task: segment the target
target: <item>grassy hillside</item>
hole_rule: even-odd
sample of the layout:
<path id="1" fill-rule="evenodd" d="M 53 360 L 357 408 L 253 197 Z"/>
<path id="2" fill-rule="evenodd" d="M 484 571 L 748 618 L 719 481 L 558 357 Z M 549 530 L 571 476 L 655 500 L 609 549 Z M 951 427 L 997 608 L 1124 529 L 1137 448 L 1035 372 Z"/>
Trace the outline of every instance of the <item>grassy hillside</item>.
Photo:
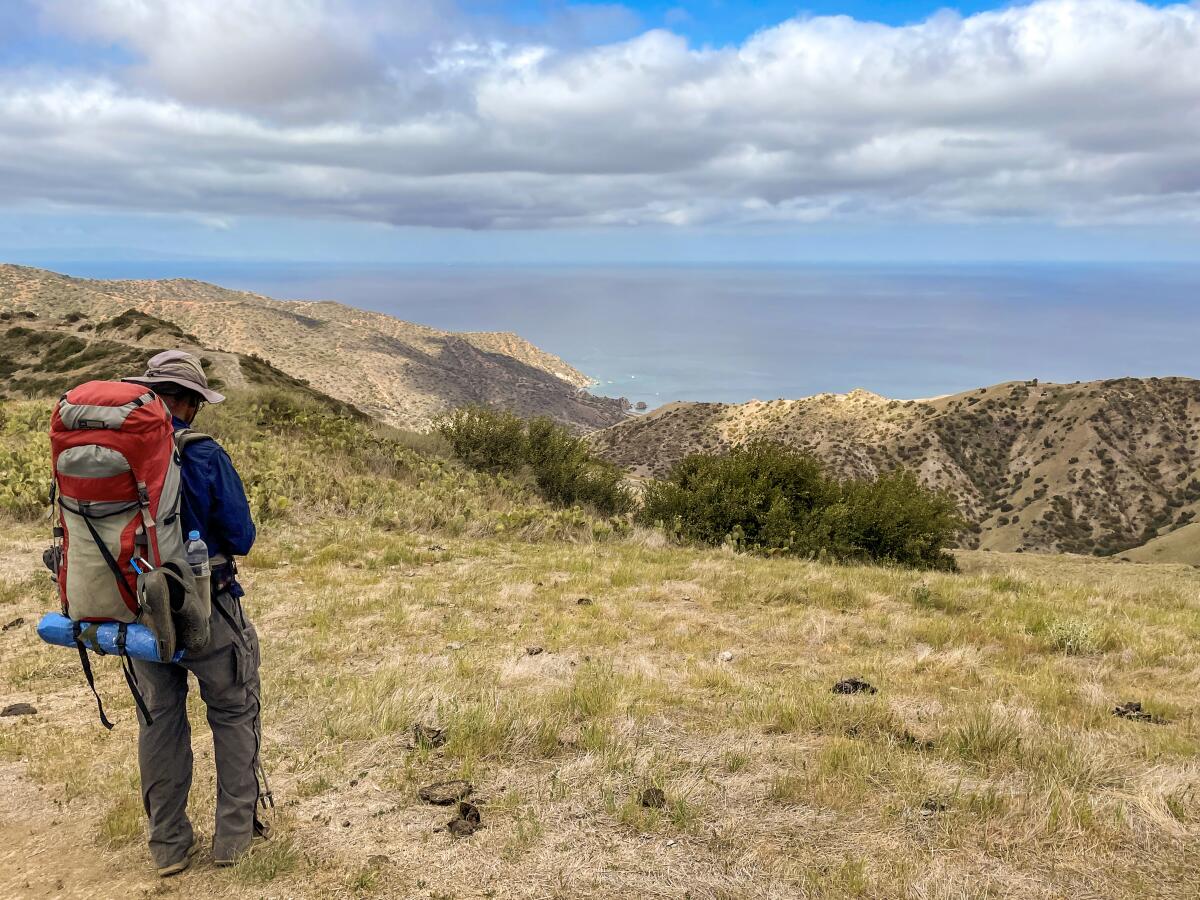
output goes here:
<path id="1" fill-rule="evenodd" d="M 110 318 L 95 320 L 81 313 L 69 313 L 61 318 L 43 319 L 31 313 L 22 315 L 0 314 L 0 398 L 56 397 L 76 385 L 92 379 L 111 380 L 144 372 L 147 360 L 162 349 L 184 349 L 199 357 L 213 388 L 281 388 L 338 413 L 362 418 L 363 414 L 350 404 L 336 400 L 311 387 L 308 382 L 285 373 L 259 357 L 212 350 L 174 324 L 132 309 Z"/>
<path id="2" fill-rule="evenodd" d="M 52 599 L 38 561 L 45 537 L 34 504 L 10 504 L 0 529 L 0 625 L 23 620 L 0 633 L 0 704 L 31 702 L 39 712 L 0 720 L 0 896 L 93 897 L 99 884 L 110 894 L 201 897 L 826 897 L 1193 898 L 1200 879 L 1200 683 L 1200 571 L 1075 558 L 960 552 L 961 575 L 768 559 L 668 546 L 653 532 L 626 534 L 578 510 L 551 510 L 517 480 L 464 471 L 428 439 L 378 428 L 276 390 L 238 395 L 197 423 L 222 437 L 249 485 L 263 535 L 245 567 L 249 609 L 263 638 L 266 759 L 278 804 L 275 838 L 231 871 L 213 870 L 204 851 L 192 872 L 158 884 L 143 846 L 132 706 L 113 660 L 98 662 L 100 688 L 120 724 L 103 732 L 71 652 L 38 644 L 31 627 Z M 40 472 L 44 402 L 3 405 L 0 470 Z M 459 841 L 444 830 L 451 813 L 420 801 L 418 787 L 451 778 L 470 779 L 485 828 Z M 198 769 L 192 804 L 203 841 L 211 825 L 214 783 L 202 706 L 193 706 Z M 1156 722 L 1114 717 L 1114 706 L 1139 700 Z M 834 683 L 864 678 L 878 693 L 834 694 Z M 60 847 L 74 847 L 74 865 L 63 867 Z M 417 726 L 444 729 L 433 742 Z"/>
<path id="3" fill-rule="evenodd" d="M 1193 522 L 1168 532 L 1162 536 L 1155 538 L 1144 545 L 1121 554 L 1122 557 L 1133 561 L 1151 563 L 1169 563 L 1182 564 L 1200 567 L 1200 523 Z"/>
<path id="4" fill-rule="evenodd" d="M 514 410 L 523 415 L 546 415 L 582 431 L 608 426 L 624 418 L 627 402 L 592 395 L 582 390 L 591 380 L 561 360 L 512 334 L 473 333 L 455 334 L 330 302 L 287 302 L 190 280 L 142 281 L 103 281 L 73 278 L 38 269 L 0 264 L 0 315 L 36 314 L 43 319 L 79 314 L 94 319 L 110 319 L 131 308 L 169 322 L 207 346 L 267 360 L 279 370 L 311 383 L 314 388 L 396 426 L 422 428 L 439 412 L 469 403 L 486 403 Z"/>
<path id="5" fill-rule="evenodd" d="M 1066 385 L 1032 382 L 1007 383 L 947 397 L 913 401 L 889 400 L 864 391 L 741 405 L 677 403 L 598 433 L 593 439 L 601 455 L 637 473 L 660 475 L 690 451 L 719 451 L 757 439 L 779 440 L 811 452 L 841 473 L 863 477 L 900 466 L 911 468 L 929 485 L 949 490 L 974 528 L 963 540 L 966 547 L 1008 551 L 1031 550 L 1109 554 L 1134 547 L 1195 518 L 1200 498 L 1200 380 L 1153 377 Z"/>

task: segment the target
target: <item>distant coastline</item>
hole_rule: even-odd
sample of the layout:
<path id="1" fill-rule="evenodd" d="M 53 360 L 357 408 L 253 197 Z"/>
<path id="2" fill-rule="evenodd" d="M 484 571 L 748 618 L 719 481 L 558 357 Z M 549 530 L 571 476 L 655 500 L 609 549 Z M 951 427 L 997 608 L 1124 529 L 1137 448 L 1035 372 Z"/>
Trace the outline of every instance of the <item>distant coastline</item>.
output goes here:
<path id="1" fill-rule="evenodd" d="M 1200 265 L 1090 264 L 643 266 L 401 266 L 388 269 L 307 265 L 163 263 L 79 263 L 70 274 L 113 277 L 196 277 L 278 298 L 329 299 L 445 330 L 515 332 L 594 379 L 590 391 L 657 407 L 675 400 L 739 403 L 847 392 L 856 386 L 897 399 L 939 397 L 986 384 L 1033 378 L 1065 383 L 1129 376 L 1200 376 L 1192 336 L 1200 332 Z"/>

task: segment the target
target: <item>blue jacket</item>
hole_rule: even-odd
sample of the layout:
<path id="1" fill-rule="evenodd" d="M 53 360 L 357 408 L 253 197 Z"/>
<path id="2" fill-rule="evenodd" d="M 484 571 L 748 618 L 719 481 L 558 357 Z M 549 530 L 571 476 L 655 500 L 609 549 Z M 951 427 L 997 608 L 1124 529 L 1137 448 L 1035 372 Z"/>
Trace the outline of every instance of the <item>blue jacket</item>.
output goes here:
<path id="1" fill-rule="evenodd" d="M 247 555 L 255 541 L 256 531 L 242 482 L 225 450 L 215 441 L 201 441 L 188 446 L 182 460 L 182 523 L 184 535 L 195 529 L 209 548 L 210 556 L 220 553 L 230 557 Z M 176 430 L 189 427 L 176 417 L 172 422 Z M 235 584 L 231 592 L 235 596 L 242 596 L 241 587 Z"/>

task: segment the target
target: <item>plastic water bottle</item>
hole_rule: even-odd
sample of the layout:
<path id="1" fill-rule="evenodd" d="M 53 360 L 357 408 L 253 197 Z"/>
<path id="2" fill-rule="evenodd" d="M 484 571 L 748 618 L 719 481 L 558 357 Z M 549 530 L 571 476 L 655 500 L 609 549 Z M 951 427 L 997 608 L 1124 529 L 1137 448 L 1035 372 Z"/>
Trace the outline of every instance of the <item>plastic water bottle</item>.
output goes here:
<path id="1" fill-rule="evenodd" d="M 193 530 L 188 533 L 188 539 L 185 549 L 186 558 L 194 576 L 198 580 L 203 579 L 206 583 L 211 573 L 211 565 L 207 545 L 201 540 L 199 531 Z"/>

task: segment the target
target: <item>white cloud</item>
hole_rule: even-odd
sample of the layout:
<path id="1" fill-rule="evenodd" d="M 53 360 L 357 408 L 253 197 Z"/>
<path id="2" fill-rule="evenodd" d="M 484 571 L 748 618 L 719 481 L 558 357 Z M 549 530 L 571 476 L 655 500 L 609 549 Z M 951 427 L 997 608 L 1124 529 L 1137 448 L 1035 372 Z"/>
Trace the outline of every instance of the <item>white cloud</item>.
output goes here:
<path id="1" fill-rule="evenodd" d="M 942 13 L 919 25 L 896 28 L 839 17 L 796 19 L 759 33 L 738 48 L 696 49 L 668 30 L 583 50 L 491 32 L 434 0 L 406 5 L 342 0 L 99 0 L 86 4 L 41 0 L 48 22 L 79 37 L 115 42 L 139 58 L 129 69 L 89 79 L 0 70 L 0 192 L 13 201 L 188 213 L 220 220 L 239 213 L 346 217 L 384 222 L 489 228 L 662 223 L 679 225 L 891 217 L 932 220 L 1028 218 L 1064 222 L 1200 221 L 1200 9 L 1191 4 L 1156 9 L 1131 0 L 1048 0 L 965 18 Z"/>

